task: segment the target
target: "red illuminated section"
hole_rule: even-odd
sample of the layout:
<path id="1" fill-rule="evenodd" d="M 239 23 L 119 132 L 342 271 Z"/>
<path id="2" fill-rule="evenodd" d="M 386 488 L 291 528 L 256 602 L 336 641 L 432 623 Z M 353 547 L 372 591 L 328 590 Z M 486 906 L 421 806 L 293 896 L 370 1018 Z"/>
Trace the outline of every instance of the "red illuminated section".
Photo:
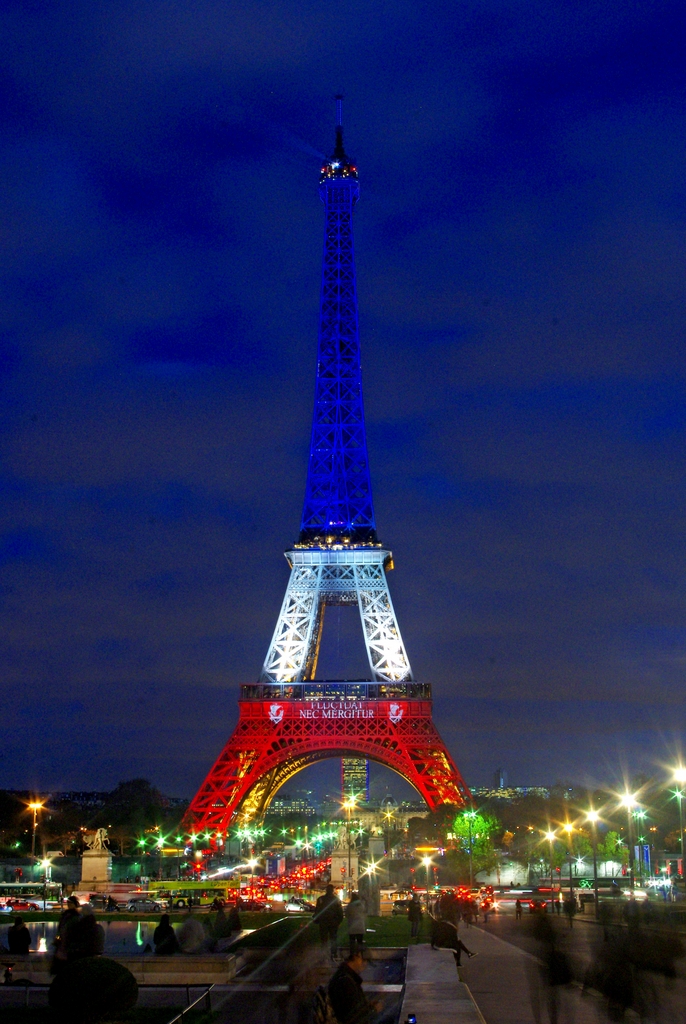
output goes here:
<path id="1" fill-rule="evenodd" d="M 186 817 L 186 826 L 194 830 L 225 832 L 233 822 L 261 817 L 278 789 L 298 771 L 320 760 L 336 757 L 364 757 L 391 768 L 416 788 L 431 810 L 442 804 L 467 805 L 472 798 L 432 721 L 430 700 L 402 700 L 338 701 L 328 700 L 239 701 L 239 723 L 191 804 Z"/>

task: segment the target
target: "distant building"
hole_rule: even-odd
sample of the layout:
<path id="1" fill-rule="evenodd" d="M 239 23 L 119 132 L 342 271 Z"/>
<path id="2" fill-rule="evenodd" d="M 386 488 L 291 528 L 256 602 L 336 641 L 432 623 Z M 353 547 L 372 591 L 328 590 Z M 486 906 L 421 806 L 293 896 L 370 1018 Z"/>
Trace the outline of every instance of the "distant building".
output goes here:
<path id="1" fill-rule="evenodd" d="M 482 800 L 489 799 L 496 799 L 510 801 L 529 796 L 536 796 L 549 800 L 551 791 L 549 787 L 531 786 L 524 786 L 522 787 L 470 787 L 473 796 Z"/>
<path id="2" fill-rule="evenodd" d="M 309 817 L 315 816 L 318 812 L 318 809 L 312 801 L 309 794 L 291 797 L 286 795 L 274 798 L 270 804 L 267 812 L 268 814 L 284 818 L 294 815 L 299 815 Z"/>
<path id="3" fill-rule="evenodd" d="M 369 761 L 364 758 L 341 758 L 341 787 L 343 802 L 355 796 L 356 803 L 368 803 L 370 794 L 369 789 Z"/>

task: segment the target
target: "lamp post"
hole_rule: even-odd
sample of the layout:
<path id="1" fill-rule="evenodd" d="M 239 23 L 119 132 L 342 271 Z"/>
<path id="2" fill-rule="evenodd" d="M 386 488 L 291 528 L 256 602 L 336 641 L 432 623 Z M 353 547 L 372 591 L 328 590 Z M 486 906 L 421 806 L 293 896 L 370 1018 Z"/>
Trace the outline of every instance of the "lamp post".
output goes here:
<path id="1" fill-rule="evenodd" d="M 430 908 L 430 900 L 429 896 L 430 880 L 430 872 L 432 864 L 431 857 L 425 856 L 422 862 L 426 869 L 427 883 L 427 912 Z"/>
<path id="2" fill-rule="evenodd" d="M 621 805 L 625 807 L 627 812 L 629 859 L 630 879 L 630 891 L 633 895 L 635 887 L 634 864 L 633 831 L 633 820 L 632 811 L 635 804 L 635 799 L 634 795 L 626 793 L 622 799 Z"/>
<path id="3" fill-rule="evenodd" d="M 641 834 L 644 821 L 646 816 L 646 812 L 642 810 L 636 810 L 633 815 L 634 818 L 637 823 L 637 833 L 636 837 L 639 854 L 639 877 L 640 885 L 643 886 L 643 879 L 645 836 Z"/>
<path id="4" fill-rule="evenodd" d="M 684 794 L 682 788 L 686 781 L 686 768 L 680 766 L 674 773 L 674 778 L 679 787 L 675 794 L 678 800 L 679 812 L 680 845 L 681 857 L 681 872 L 682 880 L 686 879 L 686 860 L 684 834 L 684 828 L 682 802 Z"/>
<path id="5" fill-rule="evenodd" d="M 472 829 L 473 821 L 476 815 L 475 810 L 463 812 L 468 824 L 469 846 L 469 871 L 470 889 L 473 888 L 474 883 L 473 876 L 473 834 Z"/>
<path id="6" fill-rule="evenodd" d="M 254 901 L 254 869 L 257 864 L 257 860 L 255 858 L 251 858 L 248 862 L 248 866 L 250 867 L 251 871 L 250 899 Z"/>
<path id="7" fill-rule="evenodd" d="M 551 913 L 553 912 L 554 906 L 554 895 L 553 872 L 553 846 L 556 836 L 554 831 L 549 830 L 544 834 L 549 843 L 550 855 L 550 870 L 551 892 Z"/>
<path id="8" fill-rule="evenodd" d="M 31 802 L 28 806 L 33 812 L 33 818 L 32 839 L 31 852 L 32 858 L 35 862 L 35 854 L 36 838 L 38 813 L 44 806 L 42 802 Z"/>
<path id="9" fill-rule="evenodd" d="M 597 868 L 597 824 L 599 817 L 598 811 L 590 810 L 587 815 L 587 820 L 591 823 L 592 829 L 593 870 L 594 892 L 594 900 L 595 918 L 598 919 L 599 915 L 598 873 Z"/>
<path id="10" fill-rule="evenodd" d="M 347 814 L 347 840 L 348 856 L 347 885 L 350 885 L 351 879 L 351 812 L 354 808 L 356 803 L 356 798 L 355 794 L 350 794 L 344 804 Z M 346 899 L 349 891 L 346 887 Z"/>
<path id="11" fill-rule="evenodd" d="M 570 900 L 573 901 L 574 897 L 572 866 L 573 861 L 572 844 L 572 834 L 575 828 L 569 822 L 562 827 L 567 834 L 569 845 L 568 851 L 569 865 L 569 882 Z"/>

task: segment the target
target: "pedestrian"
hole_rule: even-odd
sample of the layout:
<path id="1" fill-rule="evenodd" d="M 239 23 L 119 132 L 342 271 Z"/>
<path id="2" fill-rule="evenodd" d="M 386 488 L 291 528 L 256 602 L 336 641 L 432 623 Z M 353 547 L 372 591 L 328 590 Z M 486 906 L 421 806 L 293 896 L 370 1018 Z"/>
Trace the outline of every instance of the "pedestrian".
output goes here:
<path id="1" fill-rule="evenodd" d="M 640 912 L 638 903 L 632 891 L 628 901 L 623 908 L 622 915 L 630 932 L 638 928 L 640 923 Z"/>
<path id="2" fill-rule="evenodd" d="M 331 960 L 335 961 L 337 954 L 337 939 L 338 929 L 343 919 L 344 914 L 340 901 L 335 893 L 334 887 L 331 883 L 326 886 L 325 894 L 318 898 L 315 905 L 314 921 L 319 927 L 321 944 L 325 948 L 328 944 Z"/>
<path id="3" fill-rule="evenodd" d="M 227 926 L 230 933 L 241 931 L 241 924 L 239 911 L 237 902 L 234 902 L 227 918 Z"/>
<path id="4" fill-rule="evenodd" d="M 30 932 L 24 923 L 22 918 L 19 916 L 14 919 L 12 924 L 7 931 L 8 945 L 9 953 L 17 955 L 28 955 L 30 947 Z"/>
<path id="5" fill-rule="evenodd" d="M 185 953 L 198 953 L 202 951 L 206 943 L 206 935 L 202 923 L 194 916 L 190 913 L 184 920 L 178 929 L 176 936 L 180 950 Z"/>
<path id="6" fill-rule="evenodd" d="M 459 937 L 457 926 L 451 922 L 444 920 L 440 920 L 432 919 L 431 942 L 431 949 L 445 948 L 452 950 L 457 968 L 461 967 L 461 956 L 462 952 L 466 953 L 470 959 L 477 954 L 469 950 Z"/>
<path id="7" fill-rule="evenodd" d="M 331 1006 L 338 1024 L 372 1024 L 377 1007 L 369 1001 L 362 990 L 361 974 L 364 968 L 364 960 L 361 951 L 357 950 L 339 966 L 329 982 L 328 993 Z"/>
<path id="8" fill-rule="evenodd" d="M 72 926 L 68 933 L 67 954 L 67 961 L 70 962 L 100 955 L 104 952 L 104 928 L 97 922 L 93 909 L 89 904 L 82 908 L 81 913 Z"/>
<path id="9" fill-rule="evenodd" d="M 515 910 L 516 920 L 521 920 L 522 916 L 522 904 L 520 899 L 518 898 L 515 905 Z"/>
<path id="10" fill-rule="evenodd" d="M 170 922 L 169 914 L 163 914 L 158 925 L 153 934 L 153 940 L 156 954 L 161 955 L 172 955 L 180 950 L 173 927 Z"/>
<path id="11" fill-rule="evenodd" d="M 418 939 L 423 914 L 423 910 L 418 896 L 415 892 L 407 910 L 407 915 L 411 925 L 411 938 Z"/>
<path id="12" fill-rule="evenodd" d="M 352 892 L 348 903 L 345 909 L 345 915 L 348 927 L 349 943 L 349 952 L 351 957 L 356 950 L 363 951 L 366 928 L 366 907 L 358 892 Z"/>
<path id="13" fill-rule="evenodd" d="M 71 940 L 71 934 L 80 919 L 80 903 L 76 897 L 70 895 L 66 902 L 66 908 L 62 913 L 59 919 L 57 933 L 54 940 L 55 951 L 51 966 L 51 973 L 56 974 L 68 963 L 68 951 Z"/>
<path id="14" fill-rule="evenodd" d="M 564 902 L 564 912 L 567 917 L 570 930 L 573 926 L 573 918 L 576 912 L 576 904 L 573 896 L 568 896 Z"/>

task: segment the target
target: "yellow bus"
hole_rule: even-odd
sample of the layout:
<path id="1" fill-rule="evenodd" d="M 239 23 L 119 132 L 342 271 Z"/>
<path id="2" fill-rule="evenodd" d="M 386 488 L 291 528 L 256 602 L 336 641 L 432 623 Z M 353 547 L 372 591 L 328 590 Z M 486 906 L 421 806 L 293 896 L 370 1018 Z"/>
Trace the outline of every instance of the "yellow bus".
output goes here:
<path id="1" fill-rule="evenodd" d="M 151 880 L 148 884 L 149 890 L 153 898 L 161 902 L 166 900 L 170 908 L 182 908 L 190 906 L 204 906 L 211 905 L 217 897 L 223 902 L 235 900 L 240 894 L 240 878 L 234 879 L 214 879 L 203 881 L 181 880 Z"/>

